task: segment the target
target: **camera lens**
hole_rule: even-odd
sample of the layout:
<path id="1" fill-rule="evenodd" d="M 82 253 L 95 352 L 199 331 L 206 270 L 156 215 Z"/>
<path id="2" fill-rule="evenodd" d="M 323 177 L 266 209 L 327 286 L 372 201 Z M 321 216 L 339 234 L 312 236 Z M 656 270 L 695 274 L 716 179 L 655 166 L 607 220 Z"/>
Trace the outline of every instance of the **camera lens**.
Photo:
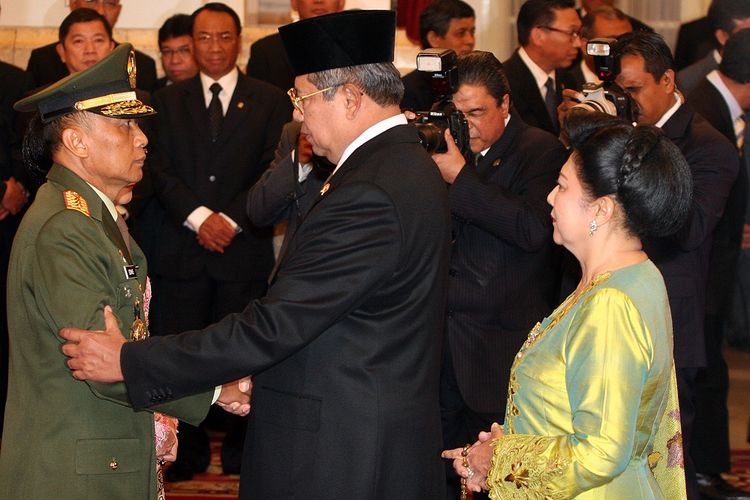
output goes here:
<path id="1" fill-rule="evenodd" d="M 444 129 L 441 128 L 432 123 L 415 123 L 416 128 L 423 148 L 430 154 L 446 150 L 444 138 Z"/>

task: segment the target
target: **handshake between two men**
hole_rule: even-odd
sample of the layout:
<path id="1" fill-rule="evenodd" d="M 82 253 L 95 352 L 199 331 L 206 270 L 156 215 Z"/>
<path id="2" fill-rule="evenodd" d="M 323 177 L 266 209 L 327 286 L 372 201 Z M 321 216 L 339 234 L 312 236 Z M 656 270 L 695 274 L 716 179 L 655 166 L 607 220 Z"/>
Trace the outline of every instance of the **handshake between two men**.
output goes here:
<path id="1" fill-rule="evenodd" d="M 105 306 L 104 311 L 105 330 L 101 331 L 91 331 L 75 328 L 63 328 L 60 332 L 60 336 L 69 342 L 62 346 L 63 353 L 70 358 L 67 363 L 72 372 L 74 378 L 94 382 L 113 383 L 125 381 L 120 362 L 122 347 L 127 341 L 120 331 L 117 319 L 109 306 Z M 223 384 L 215 403 L 227 412 L 241 416 L 246 416 L 250 410 L 250 397 L 252 390 L 252 379 L 248 376 L 232 382 Z"/>

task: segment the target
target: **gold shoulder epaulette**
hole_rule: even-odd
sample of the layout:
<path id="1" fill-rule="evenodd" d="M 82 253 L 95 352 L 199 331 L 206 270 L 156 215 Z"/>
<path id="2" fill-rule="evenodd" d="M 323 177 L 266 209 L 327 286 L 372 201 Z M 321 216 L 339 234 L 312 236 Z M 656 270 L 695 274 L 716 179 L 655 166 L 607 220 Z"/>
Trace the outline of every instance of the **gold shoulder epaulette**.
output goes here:
<path id="1" fill-rule="evenodd" d="M 65 190 L 63 193 L 65 205 L 67 209 L 74 210 L 82 213 L 87 216 L 90 216 L 90 212 L 86 200 L 78 193 L 72 190 Z"/>

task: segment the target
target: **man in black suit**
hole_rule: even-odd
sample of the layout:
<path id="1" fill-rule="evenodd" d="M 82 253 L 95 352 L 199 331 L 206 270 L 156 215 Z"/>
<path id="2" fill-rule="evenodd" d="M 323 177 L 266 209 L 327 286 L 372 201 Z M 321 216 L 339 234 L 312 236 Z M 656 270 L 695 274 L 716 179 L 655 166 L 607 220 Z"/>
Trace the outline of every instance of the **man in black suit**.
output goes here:
<path id="1" fill-rule="evenodd" d="M 153 105 L 159 112 L 153 126 L 153 156 L 148 163 L 155 194 L 166 213 L 156 233 L 150 263 L 154 289 L 151 328 L 154 335 L 167 335 L 190 329 L 202 328 L 228 314 L 242 310 L 250 300 L 263 295 L 273 261 L 270 229 L 259 229 L 251 224 L 245 212 L 247 192 L 271 161 L 283 124 L 289 120 L 291 107 L 286 96 L 273 86 L 245 76 L 235 67 L 240 48 L 241 25 L 236 13 L 224 4 L 209 3 L 192 14 L 195 55 L 200 71 L 195 77 L 166 87 L 154 94 Z M 184 425 L 180 434 L 181 454 L 167 473 L 167 479 L 186 479 L 206 469 L 210 456 L 206 432 Z M 222 456 L 225 473 L 239 472 L 239 452 L 244 424 L 230 422 L 236 432 L 228 431 Z"/>
<path id="2" fill-rule="evenodd" d="M 644 249 L 663 275 L 668 293 L 673 323 L 675 359 L 677 373 L 688 496 L 690 500 L 699 498 L 693 465 L 690 454 L 694 415 L 693 388 L 697 371 L 706 364 L 704 336 L 704 319 L 709 256 L 714 229 L 722 215 L 730 190 L 738 171 L 737 153 L 733 146 L 702 117 L 691 110 L 676 90 L 672 55 L 664 39 L 656 33 L 634 32 L 621 36 L 614 50 L 620 55 L 621 70 L 615 81 L 636 101 L 638 123 L 658 126 L 679 147 L 691 169 L 694 185 L 692 208 L 686 225 L 673 237 L 666 239 L 644 239 Z"/>
<path id="3" fill-rule="evenodd" d="M 711 71 L 688 97 L 688 103 L 730 141 L 737 146 L 740 159 L 740 170 L 729 196 L 724 214 L 716 227 L 711 250 L 706 306 L 705 335 L 707 366 L 698 373 L 695 388 L 696 415 L 692 457 L 695 463 L 701 493 L 706 498 L 750 498 L 750 494 L 734 488 L 723 479 L 721 473 L 730 471 L 729 428 L 727 402 L 729 383 L 727 366 L 722 353 L 724 334 L 732 304 L 733 283 L 738 275 L 738 262 L 742 239 L 748 195 L 748 172 L 750 160 L 745 154 L 745 120 L 750 107 L 750 28 L 735 33 L 724 46 L 721 64 L 718 69 Z"/>
<path id="4" fill-rule="evenodd" d="M 157 80 L 156 89 L 159 89 L 167 85 L 192 78 L 198 73 L 198 67 L 193 53 L 192 26 L 191 16 L 184 14 L 174 14 L 163 23 L 158 32 L 158 40 L 161 58 L 161 63 L 164 70 L 165 76 Z"/>
<path id="5" fill-rule="evenodd" d="M 688 66 L 701 59 L 711 52 L 715 47 L 712 25 L 707 15 L 697 19 L 681 24 L 677 36 L 675 52 L 675 70 L 679 71 Z"/>
<path id="6" fill-rule="evenodd" d="M 513 106 L 519 115 L 527 124 L 558 134 L 559 130 L 557 107 L 560 102 L 562 90 L 566 88 L 573 88 L 575 84 L 567 73 L 562 70 L 571 66 L 577 56 L 581 43 L 580 35 L 581 21 L 574 7 L 573 0 L 528 0 L 522 5 L 517 18 L 517 33 L 520 46 L 507 61 L 503 63 L 513 99 Z"/>
<path id="7" fill-rule="evenodd" d="M 692 64 L 684 68 L 677 73 L 677 81 L 678 87 L 683 94 L 688 95 L 702 82 L 707 74 L 718 68 L 722 58 L 723 47 L 732 34 L 742 29 L 750 27 L 750 0 L 713 0 L 708 10 L 708 19 L 713 30 L 712 37 L 716 46 L 703 57 Z"/>
<path id="8" fill-rule="evenodd" d="M 247 75 L 265 81 L 276 86 L 285 92 L 293 86 L 295 74 L 284 47 L 279 33 L 273 33 L 253 43 L 250 49 L 250 57 L 247 64 Z M 297 11 L 300 20 L 311 18 L 322 15 L 342 11 L 345 5 L 345 0 L 291 0 L 291 9 Z"/>
<path id="9" fill-rule="evenodd" d="M 14 66 L 0 61 L 0 103 L 0 439 L 1 437 L 7 388 L 8 366 L 8 329 L 6 309 L 6 284 L 11 245 L 24 208 L 28 202 L 28 192 L 27 188 L 31 188 L 19 155 L 21 138 L 18 132 L 17 114 L 12 107 L 13 103 L 22 98 L 31 87 L 31 79 L 29 74 Z"/>
<path id="10" fill-rule="evenodd" d="M 61 333 L 76 344 L 65 345 L 75 377 L 112 381 L 124 378 L 135 407 L 149 406 L 157 399 L 175 399 L 239 374 L 254 373 L 253 404 L 240 485 L 240 498 L 383 499 L 444 499 L 438 390 L 449 246 L 449 209 L 445 186 L 434 164 L 419 143 L 417 131 L 398 110 L 403 86 L 393 63 L 395 12 L 382 10 L 357 10 L 313 18 L 279 28 L 295 72 L 294 113 L 316 152 L 338 166 L 295 231 L 265 298 L 250 302 L 245 310 L 201 331 L 143 341 L 143 350 L 121 345 L 114 327 L 107 334 L 68 330 Z M 105 350 L 113 362 L 99 364 Z"/>
<path id="11" fill-rule="evenodd" d="M 552 230 L 547 198 L 567 157 L 565 149 L 553 134 L 526 125 L 510 108 L 512 96 L 500 62 L 489 52 L 475 51 L 458 58 L 458 89 L 452 100 L 468 119 L 471 151 L 478 156 L 475 164 L 468 165 L 447 131 L 448 152 L 432 156 L 448 185 L 454 237 L 451 260 L 446 320 L 446 343 L 441 380 L 441 404 L 444 445 L 449 448 L 475 441 L 479 432 L 504 419 L 509 373 L 514 358 L 532 326 L 551 311 L 557 298 L 559 278 L 553 251 Z M 449 466 L 449 489 L 458 495 L 458 479 Z"/>
<path id="12" fill-rule="evenodd" d="M 33 50 L 30 56 L 27 66 L 27 71 L 32 74 L 34 85 L 38 87 L 44 86 L 55 82 L 69 74 L 68 70 L 58 54 L 56 47 L 59 43 L 55 42 Z M 114 28 L 122 7 L 119 0 L 70 0 L 69 4 L 71 12 L 79 8 L 90 8 L 105 17 L 108 22 L 110 29 Z M 156 68 L 154 60 L 147 55 L 136 50 L 137 80 L 137 88 L 144 91 L 150 92 L 155 89 L 156 81 Z"/>
<path id="13" fill-rule="evenodd" d="M 475 42 L 475 13 L 472 7 L 461 0 L 434 0 L 420 13 L 420 37 L 422 49 L 433 48 L 451 49 L 459 55 L 466 54 L 474 50 Z M 401 108 L 416 111 L 423 111 L 430 110 L 436 99 L 431 86 L 431 73 L 415 70 L 405 75 L 402 79 L 404 86 L 404 97 L 401 103 Z"/>

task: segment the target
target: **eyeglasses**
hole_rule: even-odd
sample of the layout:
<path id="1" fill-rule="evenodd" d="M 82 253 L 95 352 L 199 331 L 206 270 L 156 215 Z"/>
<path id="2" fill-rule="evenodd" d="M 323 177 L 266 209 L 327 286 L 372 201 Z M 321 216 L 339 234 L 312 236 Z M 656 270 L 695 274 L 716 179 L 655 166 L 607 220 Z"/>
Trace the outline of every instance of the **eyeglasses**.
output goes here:
<path id="1" fill-rule="evenodd" d="M 540 29 L 544 29 L 550 31 L 557 32 L 568 36 L 572 42 L 581 38 L 581 34 L 580 30 L 574 30 L 570 31 L 564 30 L 549 26 L 538 26 Z"/>
<path id="2" fill-rule="evenodd" d="M 98 4 L 102 4 L 106 7 L 117 7 L 119 4 L 119 0 L 81 0 L 81 3 L 86 7 L 92 6 Z"/>
<path id="3" fill-rule="evenodd" d="M 214 34 L 208 33 L 199 33 L 195 39 L 196 42 L 202 45 L 209 45 L 213 40 L 217 40 L 222 45 L 229 45 L 237 42 L 238 36 L 232 33 L 225 32 L 223 33 Z"/>
<path id="4" fill-rule="evenodd" d="M 303 96 L 298 96 L 295 88 L 290 88 L 287 93 L 295 109 L 304 115 L 303 107 L 302 102 L 303 100 L 316 95 L 333 89 L 341 85 L 335 85 L 310 93 Z"/>
<path id="5" fill-rule="evenodd" d="M 163 58 L 171 58 L 175 56 L 188 57 L 191 53 L 191 48 L 188 46 L 182 46 L 175 49 L 169 48 L 163 48 L 160 52 Z"/>

